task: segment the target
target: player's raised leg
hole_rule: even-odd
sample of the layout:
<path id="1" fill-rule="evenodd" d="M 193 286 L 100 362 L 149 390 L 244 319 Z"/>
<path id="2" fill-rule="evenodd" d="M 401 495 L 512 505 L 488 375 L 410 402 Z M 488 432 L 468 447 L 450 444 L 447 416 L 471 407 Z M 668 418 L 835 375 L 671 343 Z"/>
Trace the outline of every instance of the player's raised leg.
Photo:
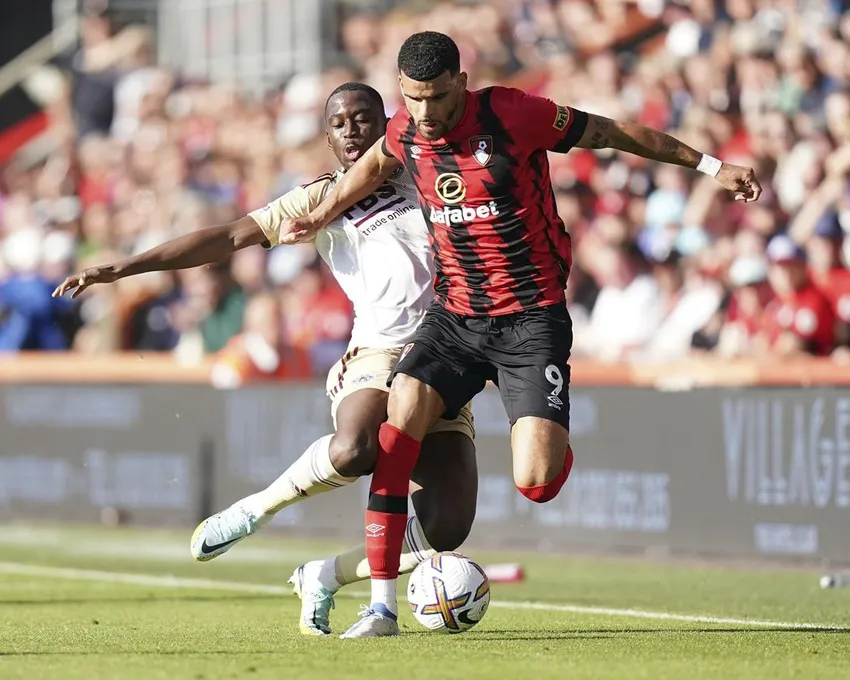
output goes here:
<path id="1" fill-rule="evenodd" d="M 362 389 L 350 394 L 341 402 L 337 412 L 337 433 L 316 440 L 281 476 L 265 489 L 242 499 L 223 511 L 208 518 L 198 526 L 192 538 L 191 551 L 196 560 L 207 561 L 222 554 L 269 522 L 278 511 L 304 499 L 348 485 L 374 467 L 377 431 L 386 414 L 387 391 L 373 389 Z"/>

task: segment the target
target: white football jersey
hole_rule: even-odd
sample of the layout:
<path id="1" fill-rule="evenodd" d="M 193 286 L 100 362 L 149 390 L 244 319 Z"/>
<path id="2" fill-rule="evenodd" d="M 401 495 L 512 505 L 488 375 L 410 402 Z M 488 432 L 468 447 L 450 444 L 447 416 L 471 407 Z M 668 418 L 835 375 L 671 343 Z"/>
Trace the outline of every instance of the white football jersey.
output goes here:
<path id="1" fill-rule="evenodd" d="M 409 340 L 433 298 L 433 264 L 426 225 L 420 212 L 414 186 L 405 172 L 398 172 L 372 194 L 348 209 L 317 235 L 315 246 L 353 305 L 355 316 L 350 347 L 386 348 L 402 346 Z M 343 176 L 340 171 L 317 178 L 313 183 L 295 189 L 250 215 L 258 223 L 272 246 L 279 245 L 279 228 L 283 219 L 310 214 Z"/>

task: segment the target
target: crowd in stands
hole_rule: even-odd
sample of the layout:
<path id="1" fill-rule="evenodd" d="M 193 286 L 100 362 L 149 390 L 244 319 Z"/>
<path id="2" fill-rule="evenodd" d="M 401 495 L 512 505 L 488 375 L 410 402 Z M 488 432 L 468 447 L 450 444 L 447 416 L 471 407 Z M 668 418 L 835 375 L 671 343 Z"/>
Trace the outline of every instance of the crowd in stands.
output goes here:
<path id="1" fill-rule="evenodd" d="M 574 323 L 576 355 L 611 361 L 670 361 L 708 352 L 728 357 L 809 354 L 847 360 L 850 317 L 850 66 L 850 5 L 840 0 L 602 0 L 503 0 L 476 3 L 408 3 L 381 14 L 353 6 L 342 22 L 338 41 L 347 59 L 320 74 L 297 74 L 261 100 L 249 98 L 232 85 L 187 81 L 152 64 L 150 36 L 138 26 L 115 31 L 107 16 L 85 18 L 80 45 L 43 73 L 44 86 L 59 93 L 47 103 L 55 149 L 45 157 L 18 157 L 1 169 L 0 185 L 0 351 L 73 350 L 81 353 L 172 351 L 183 361 L 221 352 L 233 370 L 223 383 L 263 376 L 300 377 L 324 372 L 344 352 L 351 326 L 351 306 L 310 246 L 247 249 L 215 267 L 140 276 L 89 290 L 77 301 L 49 297 L 55 284 L 72 271 L 133 254 L 187 231 L 231 221 L 335 166 L 323 134 L 323 106 L 327 93 L 344 80 L 364 80 L 382 92 L 389 116 L 401 105 L 396 82 L 395 53 L 409 33 L 426 29 L 447 32 L 458 41 L 471 88 L 508 84 L 590 112 L 663 129 L 699 150 L 755 169 L 765 190 L 759 203 L 746 205 L 731 200 L 710 177 L 616 153 L 577 150 L 550 158 L 560 214 L 573 238 L 574 263 L 567 292 Z"/>

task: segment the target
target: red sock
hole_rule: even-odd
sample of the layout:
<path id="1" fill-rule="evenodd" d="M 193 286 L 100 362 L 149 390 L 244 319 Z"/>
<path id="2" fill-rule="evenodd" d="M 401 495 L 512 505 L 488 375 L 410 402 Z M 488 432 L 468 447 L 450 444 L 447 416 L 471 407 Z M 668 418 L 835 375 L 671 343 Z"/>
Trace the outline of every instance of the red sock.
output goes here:
<path id="1" fill-rule="evenodd" d="M 385 422 L 379 429 L 377 460 L 371 483 L 368 507 L 365 515 L 366 531 L 366 551 L 372 578 L 382 580 L 398 578 L 400 558 L 407 521 L 407 498 L 410 479 L 418 457 L 421 443 Z"/>

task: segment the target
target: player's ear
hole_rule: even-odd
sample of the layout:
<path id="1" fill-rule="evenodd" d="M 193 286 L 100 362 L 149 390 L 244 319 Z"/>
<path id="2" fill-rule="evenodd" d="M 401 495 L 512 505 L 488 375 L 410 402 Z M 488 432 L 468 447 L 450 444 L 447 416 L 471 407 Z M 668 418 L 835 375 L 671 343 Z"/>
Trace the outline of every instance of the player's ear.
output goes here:
<path id="1" fill-rule="evenodd" d="M 332 145 L 330 136 L 329 132 L 326 132 L 327 147 L 330 149 L 332 149 Z"/>
<path id="2" fill-rule="evenodd" d="M 468 80 L 468 76 L 466 72 L 461 71 L 457 77 L 457 84 L 460 90 L 464 90 L 467 88 Z"/>

